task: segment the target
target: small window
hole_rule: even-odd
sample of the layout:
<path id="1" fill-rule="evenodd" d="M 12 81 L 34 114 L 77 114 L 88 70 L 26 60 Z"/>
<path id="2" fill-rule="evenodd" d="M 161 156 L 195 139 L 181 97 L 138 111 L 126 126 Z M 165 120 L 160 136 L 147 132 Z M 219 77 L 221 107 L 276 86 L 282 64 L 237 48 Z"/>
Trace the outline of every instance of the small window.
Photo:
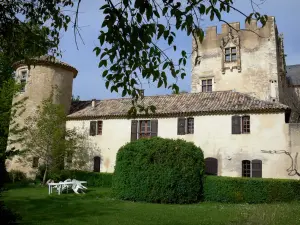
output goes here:
<path id="1" fill-rule="evenodd" d="M 178 122 L 177 126 L 178 128 L 177 133 L 178 135 L 193 134 L 194 132 L 194 118 L 178 118 Z"/>
<path id="2" fill-rule="evenodd" d="M 187 133 L 189 134 L 193 134 L 194 132 L 194 118 L 187 118 Z"/>
<path id="3" fill-rule="evenodd" d="M 102 135 L 103 125 L 103 121 L 101 120 L 97 121 L 90 121 L 90 136 L 101 135 Z"/>
<path id="4" fill-rule="evenodd" d="M 250 132 L 250 116 L 243 116 L 242 119 L 242 133 L 247 134 L 251 133 Z"/>
<path id="5" fill-rule="evenodd" d="M 212 92 L 212 79 L 204 79 L 206 80 L 201 80 L 202 93 L 203 92 Z"/>
<path id="6" fill-rule="evenodd" d="M 37 168 L 39 164 L 39 158 L 37 157 L 33 157 L 32 168 Z"/>
<path id="7" fill-rule="evenodd" d="M 225 62 L 232 62 L 237 60 L 237 52 L 236 47 L 232 47 L 230 48 L 225 48 Z"/>
<path id="8" fill-rule="evenodd" d="M 243 160 L 242 163 L 242 177 L 251 177 L 251 162 L 248 160 Z"/>
<path id="9" fill-rule="evenodd" d="M 150 120 L 143 120 L 139 121 L 139 127 L 138 138 L 150 138 L 151 136 L 151 124 Z"/>
<path id="10" fill-rule="evenodd" d="M 25 87 L 27 82 L 28 72 L 27 70 L 24 70 L 20 71 L 20 86 L 21 84 L 20 92 L 25 92 Z"/>
<path id="11" fill-rule="evenodd" d="M 262 161 L 256 159 L 251 161 L 249 160 L 243 160 L 242 163 L 242 177 L 252 177 L 261 178 L 262 176 Z"/>

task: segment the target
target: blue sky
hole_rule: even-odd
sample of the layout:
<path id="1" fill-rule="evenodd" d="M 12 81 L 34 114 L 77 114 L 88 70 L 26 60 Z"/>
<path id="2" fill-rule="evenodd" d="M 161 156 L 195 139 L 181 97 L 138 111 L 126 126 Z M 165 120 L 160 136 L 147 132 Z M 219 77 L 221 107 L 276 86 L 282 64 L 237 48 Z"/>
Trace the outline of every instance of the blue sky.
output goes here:
<path id="1" fill-rule="evenodd" d="M 81 34 L 84 40 L 84 44 L 78 39 L 78 50 L 76 47 L 73 31 L 71 28 L 65 33 L 63 33 L 60 46 L 63 53 L 62 60 L 70 64 L 78 69 L 79 73 L 73 84 L 73 94 L 80 97 L 81 101 L 94 98 L 99 99 L 116 98 L 121 97 L 121 94 L 111 92 L 105 88 L 104 81 L 102 77 L 102 70 L 98 68 L 99 59 L 93 51 L 94 47 L 98 45 L 98 36 L 103 19 L 103 15 L 99 9 L 103 2 L 102 0 L 94 1 L 82 1 L 79 18 L 79 24 L 81 28 Z M 300 5 L 300 0 L 265 0 L 258 11 L 268 15 L 275 16 L 279 32 L 284 34 L 284 41 L 287 64 L 300 64 L 300 47 L 299 43 L 300 37 L 300 27 L 298 21 L 300 21 L 300 15 L 299 11 Z M 182 33 L 178 31 L 176 42 L 178 48 L 177 53 L 170 52 L 171 56 L 176 59 L 182 50 L 186 50 L 187 52 L 191 52 L 191 37 L 187 37 Z M 170 94 L 170 90 L 162 88 L 158 89 L 152 84 L 144 83 L 145 95 Z M 190 91 L 190 84 L 191 64 L 189 59 L 186 68 L 187 77 L 183 80 L 179 80 L 178 83 L 180 90 Z M 234 0 L 238 9 L 247 14 L 251 13 L 252 8 L 248 0 Z M 222 18 L 229 22 L 235 22 L 240 21 L 242 29 L 244 18 L 237 13 L 229 13 Z M 218 31 L 220 31 L 220 24 L 216 21 L 203 20 L 202 27 L 214 25 L 218 25 Z M 259 3 L 263 0 L 255 0 Z"/>

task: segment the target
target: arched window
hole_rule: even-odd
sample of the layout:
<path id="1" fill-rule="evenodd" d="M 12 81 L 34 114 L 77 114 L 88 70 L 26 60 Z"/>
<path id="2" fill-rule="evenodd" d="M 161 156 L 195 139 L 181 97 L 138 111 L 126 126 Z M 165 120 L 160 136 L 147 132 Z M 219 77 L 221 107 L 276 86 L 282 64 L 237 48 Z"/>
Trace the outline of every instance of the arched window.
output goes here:
<path id="1" fill-rule="evenodd" d="M 215 158 L 214 158 L 209 157 L 205 159 L 205 174 L 210 175 L 218 175 L 218 160 Z"/>
<path id="2" fill-rule="evenodd" d="M 245 177 L 256 177 L 261 178 L 262 176 L 262 161 L 257 159 L 251 161 L 249 160 L 243 160 L 242 163 L 242 176 Z"/>
<path id="3" fill-rule="evenodd" d="M 100 172 L 100 168 L 101 158 L 99 156 L 95 156 L 94 159 L 94 172 Z"/>

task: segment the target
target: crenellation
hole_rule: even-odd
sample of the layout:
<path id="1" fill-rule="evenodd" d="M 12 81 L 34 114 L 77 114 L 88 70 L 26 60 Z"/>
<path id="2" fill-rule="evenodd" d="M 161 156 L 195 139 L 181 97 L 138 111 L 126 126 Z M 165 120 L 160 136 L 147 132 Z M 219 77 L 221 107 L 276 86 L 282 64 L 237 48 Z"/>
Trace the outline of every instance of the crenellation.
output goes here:
<path id="1" fill-rule="evenodd" d="M 217 26 L 210 26 L 212 27 L 207 27 L 206 32 L 206 38 L 211 39 L 216 39 L 217 37 Z"/>
<path id="2" fill-rule="evenodd" d="M 248 30 L 255 31 L 259 29 L 257 25 L 257 20 L 255 19 L 251 19 L 250 22 L 251 23 L 245 22 L 245 29 Z"/>

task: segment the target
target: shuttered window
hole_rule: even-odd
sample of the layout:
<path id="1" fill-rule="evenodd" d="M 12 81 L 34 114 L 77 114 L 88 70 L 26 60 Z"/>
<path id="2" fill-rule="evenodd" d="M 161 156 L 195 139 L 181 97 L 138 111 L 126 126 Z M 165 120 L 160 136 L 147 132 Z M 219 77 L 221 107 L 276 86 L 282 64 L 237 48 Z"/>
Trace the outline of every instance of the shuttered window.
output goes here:
<path id="1" fill-rule="evenodd" d="M 90 121 L 90 136 L 101 135 L 102 135 L 103 125 L 103 121 L 101 120 L 97 121 Z"/>
<path id="2" fill-rule="evenodd" d="M 254 177 L 261 178 L 262 176 L 262 161 L 260 160 L 252 160 L 252 177 Z"/>
<path id="3" fill-rule="evenodd" d="M 158 120 L 132 120 L 131 125 L 131 141 L 138 140 L 136 139 L 143 138 L 148 138 L 157 136 L 158 130 Z"/>
<path id="4" fill-rule="evenodd" d="M 90 121 L 90 133 L 89 131 L 90 135 L 91 136 L 95 136 L 96 134 L 96 125 L 97 125 L 96 121 Z"/>
<path id="5" fill-rule="evenodd" d="M 194 118 L 178 118 L 177 134 L 179 135 L 192 134 L 194 133 Z"/>
<path id="6" fill-rule="evenodd" d="M 185 134 L 186 120 L 185 118 L 178 118 L 178 133 L 177 131 L 178 135 L 183 135 Z"/>
<path id="7" fill-rule="evenodd" d="M 210 175 L 217 175 L 218 173 L 218 160 L 216 158 L 212 158 L 210 157 L 205 159 L 205 174 Z"/>
<path id="8" fill-rule="evenodd" d="M 251 161 L 249 160 L 243 160 L 242 163 L 242 176 L 245 177 L 252 177 L 261 178 L 262 176 L 262 161 L 257 159 Z"/>
<path id="9" fill-rule="evenodd" d="M 250 132 L 250 116 L 242 116 L 234 115 L 236 116 L 232 116 L 232 134 L 249 134 Z"/>

